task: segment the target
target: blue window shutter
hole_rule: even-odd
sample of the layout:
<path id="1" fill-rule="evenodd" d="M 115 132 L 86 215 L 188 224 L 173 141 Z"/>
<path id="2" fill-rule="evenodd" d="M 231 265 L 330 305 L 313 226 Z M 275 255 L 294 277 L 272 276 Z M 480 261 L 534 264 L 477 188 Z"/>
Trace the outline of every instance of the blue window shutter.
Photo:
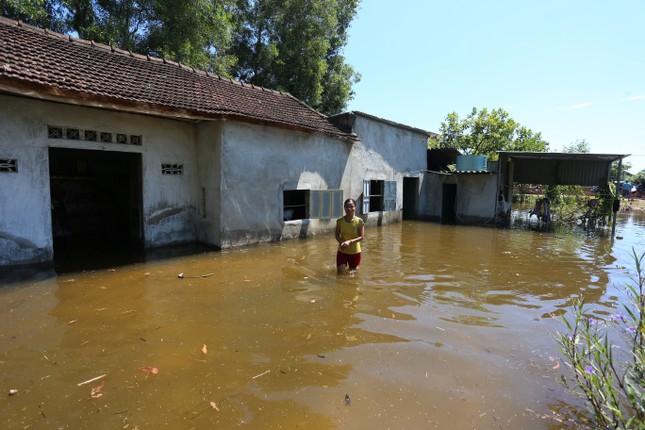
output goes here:
<path id="1" fill-rule="evenodd" d="M 343 214 L 343 206 L 342 202 L 343 194 L 343 190 L 310 190 L 310 219 L 323 219 L 340 218 Z"/>
<path id="2" fill-rule="evenodd" d="M 364 180 L 363 183 L 363 196 L 362 209 L 362 213 L 365 214 L 369 213 L 370 193 L 370 181 L 368 180 Z"/>
<path id="3" fill-rule="evenodd" d="M 397 181 L 385 181 L 384 188 L 384 211 L 396 211 L 396 191 Z"/>
<path id="4" fill-rule="evenodd" d="M 312 190 L 310 193 L 309 205 L 310 207 L 310 219 L 319 219 L 321 211 L 321 204 L 320 191 Z"/>
<path id="5" fill-rule="evenodd" d="M 336 219 L 341 217 L 344 213 L 343 208 L 343 190 L 332 190 L 332 209 L 331 214 L 332 212 L 332 218 Z"/>

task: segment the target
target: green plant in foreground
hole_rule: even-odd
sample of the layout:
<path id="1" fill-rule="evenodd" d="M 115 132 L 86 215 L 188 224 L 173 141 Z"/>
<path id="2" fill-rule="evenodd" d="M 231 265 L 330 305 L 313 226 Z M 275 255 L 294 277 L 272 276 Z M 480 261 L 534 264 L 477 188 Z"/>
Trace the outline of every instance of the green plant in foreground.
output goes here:
<path id="1" fill-rule="evenodd" d="M 557 333 L 556 339 L 564 356 L 566 365 L 571 371 L 572 375 L 562 375 L 562 383 L 570 391 L 583 399 L 593 415 L 593 419 L 599 428 L 624 429 L 645 429 L 645 299 L 644 295 L 645 281 L 642 264 L 645 257 L 645 252 L 639 256 L 633 248 L 632 253 L 635 264 L 636 274 L 626 286 L 626 299 L 622 306 L 624 313 L 618 312 L 605 320 L 597 320 L 589 317 L 583 299 L 578 299 L 574 305 L 572 319 L 563 318 L 567 333 Z"/>

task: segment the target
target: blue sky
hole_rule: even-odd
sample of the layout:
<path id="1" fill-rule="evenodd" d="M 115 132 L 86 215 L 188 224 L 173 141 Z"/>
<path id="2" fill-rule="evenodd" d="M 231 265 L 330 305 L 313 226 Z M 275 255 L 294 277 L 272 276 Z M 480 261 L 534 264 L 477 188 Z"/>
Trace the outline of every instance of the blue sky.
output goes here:
<path id="1" fill-rule="evenodd" d="M 474 108 L 503 108 L 519 123 L 542 135 L 550 144 L 550 151 L 559 152 L 566 146 L 583 139 L 589 143 L 592 152 L 607 154 L 633 154 L 624 161 L 631 163 L 633 174 L 645 168 L 645 0 L 617 0 L 613 2 L 593 0 L 544 0 L 540 1 L 474 0 L 363 0 L 350 29 L 348 43 L 344 52 L 346 59 L 363 77 L 354 88 L 356 95 L 347 108 L 437 133 L 448 112 L 455 112 L 463 119 Z"/>

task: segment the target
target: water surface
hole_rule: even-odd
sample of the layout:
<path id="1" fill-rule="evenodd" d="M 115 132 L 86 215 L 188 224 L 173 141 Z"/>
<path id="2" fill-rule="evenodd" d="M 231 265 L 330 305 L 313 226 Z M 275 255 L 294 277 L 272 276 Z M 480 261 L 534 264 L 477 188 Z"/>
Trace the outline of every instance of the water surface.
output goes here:
<path id="1" fill-rule="evenodd" d="M 563 328 L 559 316 L 568 313 L 573 300 L 582 294 L 600 316 L 608 314 L 624 294 L 621 287 L 632 274 L 631 247 L 645 251 L 645 217 L 642 211 L 622 213 L 616 232 L 624 239 L 612 241 L 607 232 L 601 235 L 450 226 L 410 221 L 366 230 L 362 267 L 357 277 L 336 277 L 334 264 L 335 242 L 332 235 L 223 252 L 207 252 L 192 256 L 41 277 L 5 284 L 0 290 L 0 425 L 4 429 L 158 429 L 249 428 L 366 429 L 556 429 L 576 427 L 565 407 L 578 402 L 561 388 L 559 379 L 564 370 L 552 333 Z"/>

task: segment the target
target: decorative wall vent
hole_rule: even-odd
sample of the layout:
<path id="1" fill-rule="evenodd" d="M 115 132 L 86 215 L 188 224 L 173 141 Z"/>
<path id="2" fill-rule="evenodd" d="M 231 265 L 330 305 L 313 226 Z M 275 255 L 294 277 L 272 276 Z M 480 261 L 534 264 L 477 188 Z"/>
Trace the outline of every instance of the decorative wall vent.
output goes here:
<path id="1" fill-rule="evenodd" d="M 112 133 L 106 132 L 101 132 L 100 135 L 100 141 L 104 143 L 112 143 Z"/>
<path id="2" fill-rule="evenodd" d="M 93 130 L 85 130 L 84 133 L 84 137 L 86 141 L 97 141 L 97 132 Z"/>
<path id="3" fill-rule="evenodd" d="M 165 175 L 183 175 L 183 164 L 175 163 L 162 163 L 162 174 Z"/>
<path id="4" fill-rule="evenodd" d="M 128 135 L 123 133 L 119 133 L 91 130 L 83 130 L 78 128 L 48 125 L 48 138 L 53 139 L 81 140 L 94 142 L 99 141 L 103 143 L 113 143 L 140 146 L 142 145 L 142 135 Z"/>
<path id="5" fill-rule="evenodd" d="M 75 128 L 66 128 L 65 131 L 65 135 L 66 139 L 75 140 L 79 140 L 80 138 L 80 133 L 79 129 Z"/>
<path id="6" fill-rule="evenodd" d="M 17 164 L 17 160 L 15 159 L 0 158 L 0 172 L 5 173 L 17 173 L 18 171 Z"/>

